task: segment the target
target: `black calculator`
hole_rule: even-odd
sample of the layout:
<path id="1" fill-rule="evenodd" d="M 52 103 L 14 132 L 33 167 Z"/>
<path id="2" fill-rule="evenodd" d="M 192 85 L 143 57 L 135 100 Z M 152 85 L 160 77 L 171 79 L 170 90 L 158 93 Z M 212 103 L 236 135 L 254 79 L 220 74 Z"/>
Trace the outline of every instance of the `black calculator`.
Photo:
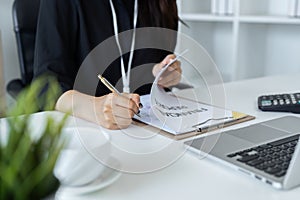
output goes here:
<path id="1" fill-rule="evenodd" d="M 274 111 L 285 112 L 300 113 L 300 93 L 294 93 L 292 94 L 282 94 L 264 95 L 259 97 L 258 100 L 258 108 L 263 111 Z"/>

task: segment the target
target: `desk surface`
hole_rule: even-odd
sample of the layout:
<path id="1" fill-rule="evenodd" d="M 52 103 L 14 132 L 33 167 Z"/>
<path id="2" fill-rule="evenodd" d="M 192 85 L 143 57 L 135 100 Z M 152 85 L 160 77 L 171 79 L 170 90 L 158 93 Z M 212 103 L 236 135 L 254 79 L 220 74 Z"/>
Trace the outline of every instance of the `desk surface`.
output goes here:
<path id="1" fill-rule="evenodd" d="M 128 200 L 141 199 L 145 200 L 174 199 L 207 199 L 254 200 L 293 200 L 299 199 L 300 193 L 300 187 L 290 191 L 278 191 L 249 177 L 208 159 L 199 159 L 191 153 L 187 152 L 171 165 L 165 168 L 151 173 L 135 174 L 123 173 L 119 180 L 112 185 L 96 192 L 76 197 L 72 197 L 72 199 L 91 199 Z M 291 114 L 283 113 L 272 113 L 262 112 L 257 109 L 256 101 L 258 96 L 263 94 L 270 93 L 293 92 L 299 91 L 300 79 L 300 74 L 295 75 L 270 77 L 229 83 L 224 85 L 226 94 L 226 107 L 235 110 L 247 113 L 256 116 L 256 119 L 245 123 L 226 128 L 227 129 L 235 128 L 255 123 L 261 121 Z M 113 134 L 112 140 L 119 140 L 122 134 Z M 160 140 L 169 140 L 160 135 Z M 58 198 L 59 199 L 70 199 L 68 198 Z"/>
<path id="2" fill-rule="evenodd" d="M 108 199 L 112 200 L 117 199 L 128 199 L 132 200 L 137 199 L 157 199 L 222 199 L 251 200 L 279 199 L 289 200 L 298 199 L 300 195 L 300 188 L 285 192 L 274 190 L 274 189 L 247 176 L 207 159 L 200 160 L 190 153 L 185 153 L 182 157 L 169 167 L 152 173 L 144 174 L 123 174 L 119 180 L 109 187 L 89 195 L 78 197 L 81 199 Z M 287 113 L 272 113 L 262 112 L 257 109 L 257 96 L 268 93 L 294 92 L 299 91 L 300 79 L 300 74 L 295 75 L 271 77 L 262 78 L 229 83 L 225 84 L 226 104 L 227 108 L 247 113 L 256 116 L 256 120 L 254 120 L 228 128 L 234 128 L 285 115 Z"/>

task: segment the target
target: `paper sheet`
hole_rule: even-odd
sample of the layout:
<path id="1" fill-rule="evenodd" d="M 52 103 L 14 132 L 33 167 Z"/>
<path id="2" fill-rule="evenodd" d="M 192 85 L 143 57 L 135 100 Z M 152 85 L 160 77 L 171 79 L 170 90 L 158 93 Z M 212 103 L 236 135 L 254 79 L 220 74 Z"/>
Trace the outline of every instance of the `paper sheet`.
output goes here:
<path id="1" fill-rule="evenodd" d="M 152 86 L 150 95 L 141 96 L 141 101 L 144 106 L 141 110 L 141 118 L 137 117 L 135 118 L 145 123 L 166 131 L 175 135 L 184 133 L 194 131 L 200 128 L 206 128 L 213 125 L 217 124 L 221 124 L 225 122 L 234 120 L 233 118 L 232 111 L 231 111 L 192 101 L 176 97 L 170 93 L 167 93 L 162 87 L 157 84 L 159 79 L 167 68 L 165 66 L 157 76 Z"/>

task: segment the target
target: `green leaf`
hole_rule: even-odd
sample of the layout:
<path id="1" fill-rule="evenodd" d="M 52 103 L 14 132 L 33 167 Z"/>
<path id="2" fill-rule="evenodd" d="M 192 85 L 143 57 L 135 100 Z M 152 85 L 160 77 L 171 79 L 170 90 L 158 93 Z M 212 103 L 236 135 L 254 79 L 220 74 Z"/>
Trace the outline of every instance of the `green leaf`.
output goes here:
<path id="1" fill-rule="evenodd" d="M 57 187 L 57 181 L 53 176 L 53 169 L 60 152 L 66 143 L 61 136 L 62 131 L 68 117 L 67 113 L 60 121 L 51 117 L 47 117 L 44 129 L 40 137 L 34 140 L 31 136 L 30 123 L 31 114 L 43 110 L 53 110 L 57 99 L 61 93 L 60 88 L 56 80 L 43 77 L 33 82 L 26 90 L 19 95 L 15 105 L 7 114 L 8 117 L 9 135 L 6 145 L 0 146 L 0 190 L 0 199 L 37 199 L 42 197 Z M 44 92 L 46 87 L 48 92 Z"/>

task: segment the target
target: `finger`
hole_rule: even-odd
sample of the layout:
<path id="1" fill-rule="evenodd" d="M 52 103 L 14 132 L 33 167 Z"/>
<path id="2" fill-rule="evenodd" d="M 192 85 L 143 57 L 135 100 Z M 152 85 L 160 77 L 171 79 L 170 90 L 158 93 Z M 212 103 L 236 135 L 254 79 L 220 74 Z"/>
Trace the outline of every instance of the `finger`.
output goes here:
<path id="1" fill-rule="evenodd" d="M 181 64 L 181 62 L 179 61 L 174 62 L 172 65 L 171 64 L 168 68 L 168 72 L 169 71 L 181 70 L 181 66 L 180 68 Z"/>
<path id="2" fill-rule="evenodd" d="M 169 76 L 168 76 L 162 79 L 157 83 L 160 85 L 166 87 L 177 85 L 180 81 L 181 80 L 181 76 L 176 76 L 176 77 L 172 75 L 171 75 Z"/>
<path id="3" fill-rule="evenodd" d="M 171 71 L 169 70 L 163 71 L 165 72 L 161 75 L 159 80 L 165 79 L 163 78 L 166 77 L 173 73 L 177 73 L 176 72 L 181 74 L 181 69 L 178 65 L 174 65 L 173 67 L 172 65 L 172 70 Z"/>
<path id="4" fill-rule="evenodd" d="M 130 115 L 132 115 L 131 112 L 136 113 L 140 112 L 139 111 L 138 105 L 132 100 L 125 96 L 130 96 L 132 95 L 130 94 L 122 94 L 122 96 L 119 95 L 114 93 L 111 93 L 107 95 L 106 102 L 106 106 L 105 107 L 108 112 L 112 112 L 111 110 L 116 108 L 121 107 L 125 108 L 130 111 Z M 137 94 L 135 94 L 131 96 L 133 97 L 138 101 L 139 97 Z"/>
<path id="5" fill-rule="evenodd" d="M 179 83 L 181 79 L 181 72 L 175 71 L 171 72 L 173 73 L 167 73 L 169 74 L 161 78 L 158 82 L 158 84 L 166 87 L 169 86 L 175 85 Z"/>
<path id="6" fill-rule="evenodd" d="M 164 74 L 163 72 L 162 77 L 166 76 L 174 71 L 176 71 L 180 73 L 183 71 L 181 69 L 181 65 L 180 61 L 177 61 L 175 62 L 166 69 L 168 70 L 164 71 Z"/>
<path id="7" fill-rule="evenodd" d="M 122 114 L 118 116 L 122 116 L 124 117 L 133 115 L 130 113 L 133 112 L 133 111 L 125 107 L 124 105 L 130 104 L 126 102 L 130 102 L 130 99 L 126 98 L 114 93 L 111 93 L 107 95 L 103 108 L 103 113 L 105 117 L 105 121 L 112 123 L 114 123 L 114 121 L 112 121 L 113 117 L 113 114 L 115 114 L 119 112 Z M 127 112 L 125 113 L 124 114 L 124 109 Z M 123 103 L 123 107 L 122 105 Z"/>
<path id="8" fill-rule="evenodd" d="M 103 120 L 99 122 L 101 123 L 100 124 L 104 127 L 108 129 L 113 129 L 111 130 L 119 129 L 116 125 L 114 118 L 112 114 L 112 112 L 104 112 L 102 118 L 103 116 Z"/>
<path id="9" fill-rule="evenodd" d="M 130 124 L 129 125 L 125 125 L 111 124 L 99 124 L 102 126 L 107 129 L 114 130 L 118 130 L 128 128 L 128 127 Z"/>
<path id="10" fill-rule="evenodd" d="M 162 62 L 160 62 L 164 65 L 167 65 L 169 63 L 174 59 L 176 58 L 175 54 L 171 54 L 167 56 L 166 56 Z"/>
<path id="11" fill-rule="evenodd" d="M 117 130 L 124 129 L 128 128 L 129 127 L 131 123 L 130 123 L 126 125 L 115 124 L 117 125 L 115 125 L 117 128 Z"/>
<path id="12" fill-rule="evenodd" d="M 180 62 L 177 62 L 175 63 L 171 66 L 169 67 L 173 69 L 172 70 L 168 70 L 163 73 L 161 77 L 163 80 L 166 77 L 171 76 L 178 77 L 176 76 L 181 76 L 182 72 L 182 70 L 180 66 Z"/>
<path id="13" fill-rule="evenodd" d="M 131 124 L 132 120 L 126 113 L 126 112 L 120 110 L 125 108 L 121 108 L 119 109 L 114 112 L 114 110 L 111 111 L 113 112 L 108 113 L 104 113 L 103 118 L 104 116 L 104 120 L 101 125 L 105 127 L 105 128 L 112 129 L 116 129 L 125 128 L 129 126 Z M 131 115 L 130 113 L 129 115 Z"/>
<path id="14" fill-rule="evenodd" d="M 113 101 L 113 105 L 115 106 L 119 106 L 128 109 L 126 110 L 130 110 L 135 113 L 138 113 L 139 109 L 137 104 L 133 100 L 123 96 L 117 95 L 119 96 L 115 96 L 112 101 Z"/>
<path id="15" fill-rule="evenodd" d="M 138 107 L 139 107 L 140 103 L 140 96 L 139 95 L 134 93 L 129 93 L 131 94 L 124 94 L 124 96 L 125 96 L 130 99 L 131 99 L 135 102 Z"/>
<path id="16" fill-rule="evenodd" d="M 112 112 L 113 116 L 118 117 L 124 118 L 125 119 L 129 119 L 134 118 L 132 117 L 136 114 L 131 110 L 123 107 L 117 106 L 116 107 L 112 109 Z"/>
<path id="17" fill-rule="evenodd" d="M 162 69 L 165 65 L 163 63 L 160 63 L 156 64 L 153 68 L 152 74 L 153 74 L 155 78 Z"/>
<path id="18" fill-rule="evenodd" d="M 152 72 L 155 77 L 156 77 L 159 72 L 160 72 L 162 68 L 172 61 L 172 60 L 176 58 L 177 57 L 173 54 L 171 54 L 167 56 L 163 59 L 163 61 L 157 64 L 153 67 L 153 71 Z"/>
<path id="19" fill-rule="evenodd" d="M 127 128 L 132 122 L 132 119 L 130 118 L 131 119 L 127 119 L 120 117 L 115 117 L 115 125 L 119 126 L 117 127 L 121 129 L 123 128 Z"/>
<path id="20" fill-rule="evenodd" d="M 102 126 L 108 129 L 114 130 L 123 128 L 127 128 L 132 121 L 133 120 L 129 117 L 127 116 L 132 116 L 133 114 L 127 111 L 129 110 L 127 109 L 124 115 L 124 111 L 121 110 L 125 108 L 123 108 L 118 106 L 113 103 L 113 99 L 118 97 L 119 95 L 112 93 L 107 95 L 106 95 L 103 97 L 105 100 L 102 106 L 102 110 L 100 113 L 102 114 L 100 114 L 98 123 Z M 121 113 L 122 116 L 126 116 L 124 117 L 126 118 L 117 116 L 113 113 Z"/>

